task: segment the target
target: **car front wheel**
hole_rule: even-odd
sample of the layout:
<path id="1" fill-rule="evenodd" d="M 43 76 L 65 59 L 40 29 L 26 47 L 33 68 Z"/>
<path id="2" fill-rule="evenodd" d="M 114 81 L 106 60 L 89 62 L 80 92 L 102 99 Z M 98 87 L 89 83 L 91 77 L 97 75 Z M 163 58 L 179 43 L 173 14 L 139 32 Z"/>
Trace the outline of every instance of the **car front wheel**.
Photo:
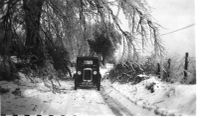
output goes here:
<path id="1" fill-rule="evenodd" d="M 100 89 L 101 77 L 98 77 L 97 82 L 97 90 L 100 91 Z"/>
<path id="2" fill-rule="evenodd" d="M 76 79 L 78 79 L 76 75 L 74 75 L 73 79 L 74 77 L 74 90 L 77 90 L 78 84 L 78 80 Z"/>

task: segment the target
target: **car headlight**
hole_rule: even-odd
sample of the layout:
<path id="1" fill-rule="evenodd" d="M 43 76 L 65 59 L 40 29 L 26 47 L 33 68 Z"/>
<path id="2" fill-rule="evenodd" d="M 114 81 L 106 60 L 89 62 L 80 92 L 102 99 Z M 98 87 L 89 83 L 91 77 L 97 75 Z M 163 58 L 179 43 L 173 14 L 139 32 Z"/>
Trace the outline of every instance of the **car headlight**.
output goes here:
<path id="1" fill-rule="evenodd" d="M 81 71 L 78 71 L 77 74 L 80 75 L 81 75 Z"/>
<path id="2" fill-rule="evenodd" d="M 96 75 L 97 73 L 97 71 L 93 71 L 93 74 Z"/>

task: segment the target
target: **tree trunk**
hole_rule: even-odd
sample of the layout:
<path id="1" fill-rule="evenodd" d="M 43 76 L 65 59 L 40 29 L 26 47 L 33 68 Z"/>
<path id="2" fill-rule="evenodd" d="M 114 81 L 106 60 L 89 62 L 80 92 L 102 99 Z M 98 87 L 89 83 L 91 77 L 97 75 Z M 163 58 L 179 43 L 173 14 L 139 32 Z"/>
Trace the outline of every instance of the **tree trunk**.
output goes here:
<path id="1" fill-rule="evenodd" d="M 44 0 L 23 0 L 23 6 L 25 13 L 25 19 L 26 36 L 26 40 L 25 44 L 28 49 L 28 52 L 32 52 L 34 54 L 38 56 L 40 55 L 41 57 L 42 47 L 42 39 L 40 37 L 40 19 L 42 10 L 42 6 L 44 2 Z"/>
<path id="2" fill-rule="evenodd" d="M 188 59 L 189 53 L 187 51 L 185 54 L 185 59 L 184 72 L 184 80 L 186 80 L 188 75 L 187 73 L 188 69 L 188 61 L 189 63 Z"/>
<path id="3" fill-rule="evenodd" d="M 169 57 L 168 62 L 167 73 L 167 77 L 170 77 L 170 73 L 171 63 L 171 59 Z"/>

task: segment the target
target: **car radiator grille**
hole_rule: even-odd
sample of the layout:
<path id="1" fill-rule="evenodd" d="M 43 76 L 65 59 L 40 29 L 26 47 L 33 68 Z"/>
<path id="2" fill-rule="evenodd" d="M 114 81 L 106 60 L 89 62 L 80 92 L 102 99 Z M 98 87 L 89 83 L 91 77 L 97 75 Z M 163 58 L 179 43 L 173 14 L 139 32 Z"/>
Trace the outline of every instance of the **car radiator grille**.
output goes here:
<path id="1" fill-rule="evenodd" d="M 84 70 L 84 74 L 83 79 L 86 80 L 91 80 L 92 78 L 92 71 L 90 70 Z"/>

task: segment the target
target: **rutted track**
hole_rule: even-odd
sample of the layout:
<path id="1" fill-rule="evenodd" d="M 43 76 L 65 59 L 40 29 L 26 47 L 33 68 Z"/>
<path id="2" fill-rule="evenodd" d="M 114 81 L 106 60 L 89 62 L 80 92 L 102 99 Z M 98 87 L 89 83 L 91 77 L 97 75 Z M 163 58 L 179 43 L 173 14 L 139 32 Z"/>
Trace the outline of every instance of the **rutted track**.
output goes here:
<path id="1" fill-rule="evenodd" d="M 135 115 L 131 113 L 130 110 L 129 110 L 125 107 L 118 101 L 107 94 L 105 92 L 104 88 L 101 89 L 103 89 L 103 93 L 102 91 L 101 93 L 104 99 L 107 104 L 111 109 L 114 114 L 118 116 L 126 115 L 130 116 Z"/>
<path id="2" fill-rule="evenodd" d="M 118 91 L 113 88 L 114 87 L 108 86 L 102 86 L 101 90 L 100 94 L 101 93 L 105 101 L 111 109 L 115 115 L 122 116 L 120 115 L 130 116 L 134 116 L 134 115 L 138 116 L 143 115 L 148 116 L 152 116 L 156 115 L 152 109 L 144 108 L 140 106 L 137 105 L 137 103 L 131 100 L 122 94 Z"/>

